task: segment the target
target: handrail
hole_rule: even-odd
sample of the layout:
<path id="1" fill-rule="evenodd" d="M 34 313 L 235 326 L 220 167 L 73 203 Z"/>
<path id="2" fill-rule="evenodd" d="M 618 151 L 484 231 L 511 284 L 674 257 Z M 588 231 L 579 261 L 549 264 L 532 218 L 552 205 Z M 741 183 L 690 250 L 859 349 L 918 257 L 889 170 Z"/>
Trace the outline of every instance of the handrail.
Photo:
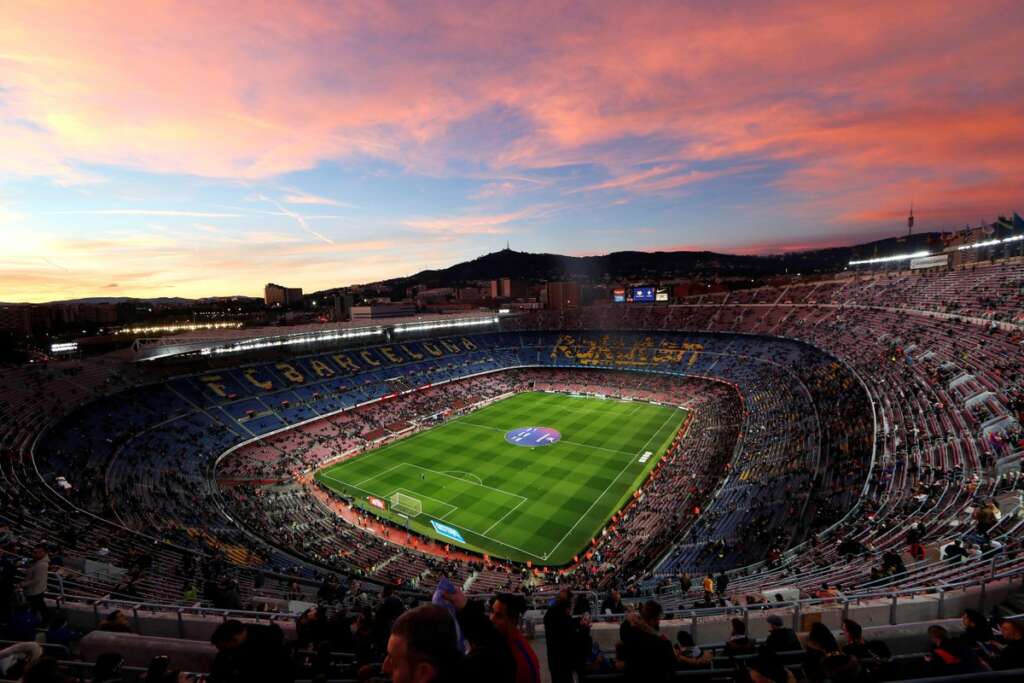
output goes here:
<path id="1" fill-rule="evenodd" d="M 778 609 L 834 606 L 838 608 L 871 600 L 889 600 L 912 597 L 921 597 L 970 588 L 979 588 L 995 581 L 1012 580 L 1019 577 L 1024 583 L 1024 568 L 1016 559 L 1002 564 L 1003 568 L 1014 564 L 1019 566 L 1005 571 L 994 571 L 983 580 L 970 579 L 936 586 L 903 588 L 894 590 L 851 592 L 832 597 L 801 598 L 797 600 L 747 605 L 732 605 L 721 607 L 682 609 L 666 609 L 666 612 L 696 617 L 718 616 L 741 613 L 754 613 Z M 63 601 L 79 601 L 97 608 L 104 606 L 158 612 L 163 611 L 226 618 L 237 616 L 244 618 L 279 620 L 288 620 L 299 617 L 300 613 L 202 607 L 125 598 L 74 596 L 65 596 Z M 622 613 L 610 615 L 593 614 L 594 621 L 605 621 L 622 617 Z M 543 601 L 547 594 L 534 594 L 525 597 L 536 606 L 538 600 Z M 57 598 L 57 594 L 47 593 L 48 596 Z M 483 594 L 475 597 L 486 597 L 491 594 Z"/>
<path id="2" fill-rule="evenodd" d="M 944 593 L 967 588 L 982 588 L 993 581 L 1012 580 L 1019 576 L 1024 583 L 1024 566 L 1011 571 L 993 575 L 980 581 L 968 581 L 921 588 L 910 588 L 894 591 L 870 593 L 853 593 L 823 598 L 804 598 L 795 600 L 747 605 L 732 605 L 721 607 L 678 609 L 665 608 L 665 614 L 673 614 L 675 618 L 697 619 L 706 617 L 725 616 L 740 614 L 744 615 L 781 609 L 796 609 L 798 614 L 810 607 L 833 607 L 837 609 L 844 609 L 848 606 L 872 600 L 884 600 L 897 601 L 901 598 L 918 597 Z M 592 614 L 592 621 L 596 622 L 620 620 L 626 613 L 610 614 Z M 529 613 L 526 618 L 540 624 L 542 619 Z"/>

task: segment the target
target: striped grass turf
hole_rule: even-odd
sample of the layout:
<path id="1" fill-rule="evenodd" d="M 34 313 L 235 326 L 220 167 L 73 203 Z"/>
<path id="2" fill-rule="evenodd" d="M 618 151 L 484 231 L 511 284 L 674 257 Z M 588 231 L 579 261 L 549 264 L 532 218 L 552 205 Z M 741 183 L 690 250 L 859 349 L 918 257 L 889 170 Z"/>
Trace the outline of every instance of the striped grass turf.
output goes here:
<path id="1" fill-rule="evenodd" d="M 661 458 L 685 418 L 686 410 L 652 404 L 534 392 L 516 395 L 426 431 L 321 470 L 316 480 L 354 500 L 359 507 L 437 540 L 495 557 L 548 566 L 562 566 L 584 551 L 614 513 L 621 508 Z M 530 427 L 552 427 L 561 433 L 561 441 L 546 447 L 522 447 L 506 443 L 505 434 L 511 429 Z M 408 520 L 390 510 L 390 499 L 396 491 L 420 500 L 423 513 Z M 465 542 L 459 543 L 435 531 L 431 519 L 458 530 Z M 389 502 L 385 513 L 369 504 L 368 495 Z"/>

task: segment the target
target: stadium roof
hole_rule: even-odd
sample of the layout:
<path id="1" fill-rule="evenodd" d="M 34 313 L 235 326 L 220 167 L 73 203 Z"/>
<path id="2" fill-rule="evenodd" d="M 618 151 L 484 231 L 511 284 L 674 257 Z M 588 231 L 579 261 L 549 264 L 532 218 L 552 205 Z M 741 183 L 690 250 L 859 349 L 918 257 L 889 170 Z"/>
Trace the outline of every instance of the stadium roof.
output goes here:
<path id="1" fill-rule="evenodd" d="M 499 317 L 493 311 L 453 314 L 426 314 L 402 317 L 360 320 L 338 323 L 319 323 L 289 326 L 268 326 L 248 328 L 204 330 L 200 333 L 136 339 L 132 346 L 135 361 L 149 361 L 183 355 L 217 355 L 242 352 L 274 347 L 292 346 L 349 339 L 378 337 L 385 338 L 389 335 L 448 328 L 467 328 L 496 323 Z"/>

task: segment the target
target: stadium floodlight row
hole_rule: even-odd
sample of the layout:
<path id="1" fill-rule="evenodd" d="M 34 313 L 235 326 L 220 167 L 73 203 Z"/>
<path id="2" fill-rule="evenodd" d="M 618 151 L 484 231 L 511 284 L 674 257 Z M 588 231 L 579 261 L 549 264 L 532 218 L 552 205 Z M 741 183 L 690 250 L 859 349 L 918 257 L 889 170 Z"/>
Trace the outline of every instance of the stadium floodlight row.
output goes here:
<path id="1" fill-rule="evenodd" d="M 249 568 L 321 567 L 383 582 L 406 582 L 417 575 L 449 573 L 481 590 L 569 580 L 583 586 L 631 585 L 653 588 L 687 572 L 731 570 L 734 590 L 748 594 L 783 585 L 810 596 L 824 584 L 841 584 L 846 592 L 900 590 L 983 577 L 1019 567 L 1022 378 L 1020 313 L 1023 266 L 1014 263 L 950 272 L 850 278 L 700 297 L 683 305 L 602 307 L 507 317 L 492 332 L 432 330 L 302 355 L 282 350 L 273 362 L 212 364 L 200 372 L 123 389 L 76 407 L 74 385 L 110 386 L 99 372 L 68 378 L 56 365 L 6 376 L 26 393 L 11 390 L 3 443 L 33 459 L 8 462 L 7 485 L 66 510 L 85 509 L 134 531 L 110 542 L 112 562 L 125 562 L 146 535 L 163 537 L 166 556 L 157 560 L 173 585 L 180 553 L 214 554 Z M 344 453 L 366 451 L 440 424 L 495 396 L 535 390 L 602 395 L 686 405 L 692 419 L 671 460 L 587 556 L 554 571 L 452 550 L 447 561 L 431 540 L 382 521 L 317 487 L 309 470 Z M 53 515 L 34 521 L 32 535 L 58 537 L 78 524 Z M 90 556 L 89 541 L 99 532 L 82 529 L 66 543 L 69 557 Z M 969 555 L 955 564 L 937 559 L 957 539 Z M 994 505 L 999 514 L 994 524 L 978 525 L 975 514 Z M 116 582 L 92 576 L 96 590 L 118 593 Z M 144 585 L 142 597 L 166 597 L 165 585 Z M 40 412 L 37 397 L 54 394 L 53 407 Z M 33 489 L 33 464 L 49 488 Z M 678 477 L 696 474 L 696 491 Z"/>

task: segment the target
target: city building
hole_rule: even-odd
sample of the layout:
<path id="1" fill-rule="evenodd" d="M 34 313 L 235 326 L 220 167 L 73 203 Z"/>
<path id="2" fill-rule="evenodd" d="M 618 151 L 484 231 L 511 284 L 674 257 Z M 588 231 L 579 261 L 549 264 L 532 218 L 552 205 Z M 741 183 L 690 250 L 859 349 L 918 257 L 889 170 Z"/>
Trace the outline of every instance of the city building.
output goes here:
<path id="1" fill-rule="evenodd" d="M 495 299 L 502 298 L 523 298 L 526 294 L 526 283 L 506 277 L 492 280 L 490 284 L 490 297 Z"/>
<path id="2" fill-rule="evenodd" d="M 268 283 L 265 287 L 264 301 L 267 307 L 272 307 L 289 308 L 289 307 L 301 305 L 302 301 L 302 288 L 290 288 L 272 283 Z"/>
<path id="3" fill-rule="evenodd" d="M 410 316 L 416 314 L 416 305 L 410 301 L 402 301 L 404 302 L 377 303 L 361 306 L 353 306 L 351 309 L 351 320 L 362 320 Z"/>
<path id="4" fill-rule="evenodd" d="M 573 308 L 577 308 L 580 304 L 580 289 L 579 284 L 572 282 L 550 282 L 546 284 L 546 308 L 554 310 L 561 310 Z"/>

